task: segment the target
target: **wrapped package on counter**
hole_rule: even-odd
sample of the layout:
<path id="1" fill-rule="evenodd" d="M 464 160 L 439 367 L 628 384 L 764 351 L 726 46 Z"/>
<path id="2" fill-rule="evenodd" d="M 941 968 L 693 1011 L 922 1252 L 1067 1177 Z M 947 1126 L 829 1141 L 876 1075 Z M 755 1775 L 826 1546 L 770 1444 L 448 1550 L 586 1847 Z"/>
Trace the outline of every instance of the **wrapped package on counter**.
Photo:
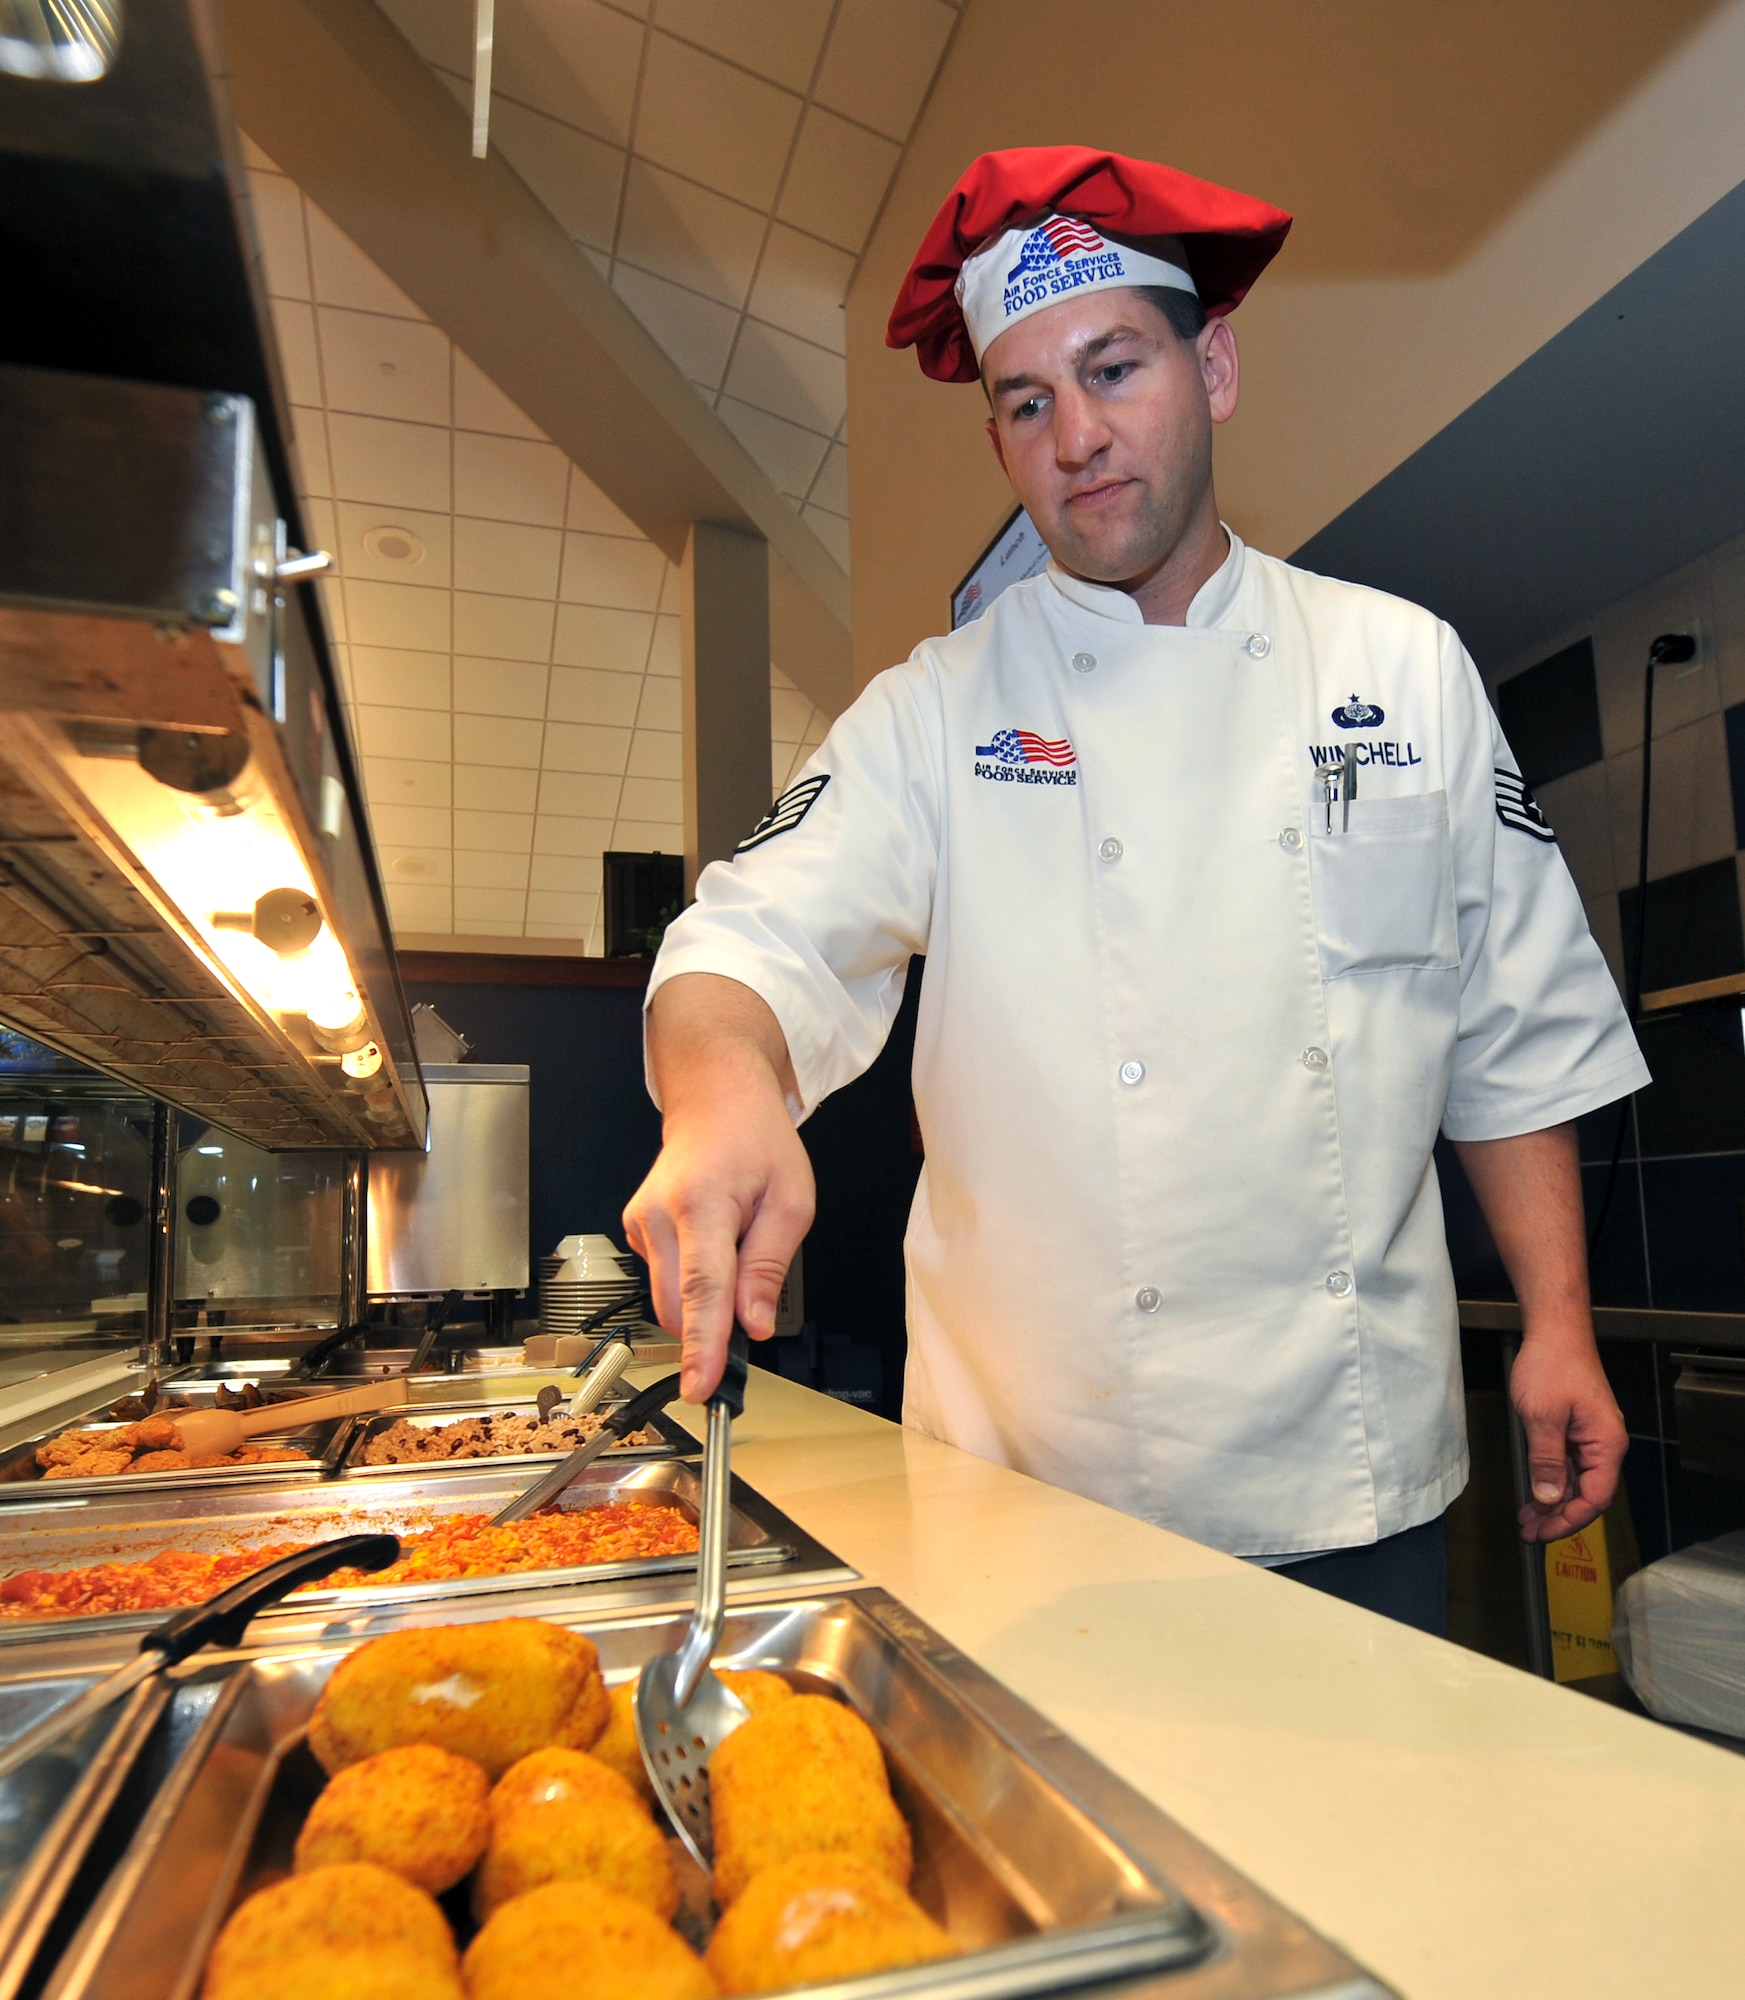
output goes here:
<path id="1" fill-rule="evenodd" d="M 1650 1712 L 1660 1719 L 1745 1739 L 1745 1530 L 1664 1557 L 1631 1576 L 1618 1592 L 1612 1643 L 1625 1679 Z"/>

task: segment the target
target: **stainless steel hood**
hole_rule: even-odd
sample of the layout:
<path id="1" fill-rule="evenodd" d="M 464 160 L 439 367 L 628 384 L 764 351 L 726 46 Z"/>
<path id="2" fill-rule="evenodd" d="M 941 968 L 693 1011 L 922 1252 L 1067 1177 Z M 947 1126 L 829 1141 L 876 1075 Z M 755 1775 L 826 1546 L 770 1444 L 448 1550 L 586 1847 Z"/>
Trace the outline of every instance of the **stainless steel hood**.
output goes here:
<path id="1" fill-rule="evenodd" d="M 206 11 L 194 0 L 127 0 L 115 62 L 98 80 L 78 84 L 0 76 L 0 259 L 23 283 L 0 327 L 0 1019 L 266 1148 L 423 1146 L 427 1112 L 381 889 L 318 606 L 298 585 L 322 560 L 302 557 L 276 360 L 238 191 L 241 174 Z"/>

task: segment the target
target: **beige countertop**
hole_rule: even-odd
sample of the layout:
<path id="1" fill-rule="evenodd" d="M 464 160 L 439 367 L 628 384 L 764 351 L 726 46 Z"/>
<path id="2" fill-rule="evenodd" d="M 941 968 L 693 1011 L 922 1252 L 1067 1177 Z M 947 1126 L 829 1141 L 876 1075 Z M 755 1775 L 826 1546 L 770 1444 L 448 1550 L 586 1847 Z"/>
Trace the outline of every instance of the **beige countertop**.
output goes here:
<path id="1" fill-rule="evenodd" d="M 1388 1621 L 753 1369 L 745 1414 L 735 1428 L 735 1470 L 871 1581 L 881 1584 L 1150 1799 L 1411 2000 L 1522 1994 L 1543 2000 L 1745 1993 L 1745 1940 L 1736 1915 L 1745 1875 L 1745 1759 Z"/>

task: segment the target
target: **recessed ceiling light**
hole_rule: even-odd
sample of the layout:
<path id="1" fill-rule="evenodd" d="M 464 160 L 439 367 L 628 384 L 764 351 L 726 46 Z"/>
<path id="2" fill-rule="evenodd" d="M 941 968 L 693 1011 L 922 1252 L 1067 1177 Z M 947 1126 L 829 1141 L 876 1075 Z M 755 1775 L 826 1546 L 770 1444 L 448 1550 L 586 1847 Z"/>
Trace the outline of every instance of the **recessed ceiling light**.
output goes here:
<path id="1" fill-rule="evenodd" d="M 425 546 L 419 536 L 409 529 L 395 525 L 379 525 L 367 531 L 362 538 L 364 550 L 373 560 L 398 566 L 412 566 L 421 561 L 426 553 Z"/>
<path id="2" fill-rule="evenodd" d="M 420 855 L 402 855 L 395 858 L 391 865 L 393 874 L 403 877 L 427 877 L 435 872 L 435 864 L 429 859 Z"/>

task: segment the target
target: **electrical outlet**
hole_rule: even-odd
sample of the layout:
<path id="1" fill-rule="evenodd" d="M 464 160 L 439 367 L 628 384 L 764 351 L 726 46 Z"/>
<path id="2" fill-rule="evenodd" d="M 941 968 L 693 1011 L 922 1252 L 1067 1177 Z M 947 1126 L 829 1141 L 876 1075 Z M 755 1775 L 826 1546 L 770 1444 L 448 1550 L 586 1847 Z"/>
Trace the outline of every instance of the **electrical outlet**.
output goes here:
<path id="1" fill-rule="evenodd" d="M 1695 642 L 1695 649 L 1690 660 L 1677 666 L 1674 671 L 1674 678 L 1680 680 L 1688 678 L 1700 670 L 1706 664 L 1707 638 L 1703 620 L 1698 616 L 1680 622 L 1677 629 L 1689 635 Z"/>

